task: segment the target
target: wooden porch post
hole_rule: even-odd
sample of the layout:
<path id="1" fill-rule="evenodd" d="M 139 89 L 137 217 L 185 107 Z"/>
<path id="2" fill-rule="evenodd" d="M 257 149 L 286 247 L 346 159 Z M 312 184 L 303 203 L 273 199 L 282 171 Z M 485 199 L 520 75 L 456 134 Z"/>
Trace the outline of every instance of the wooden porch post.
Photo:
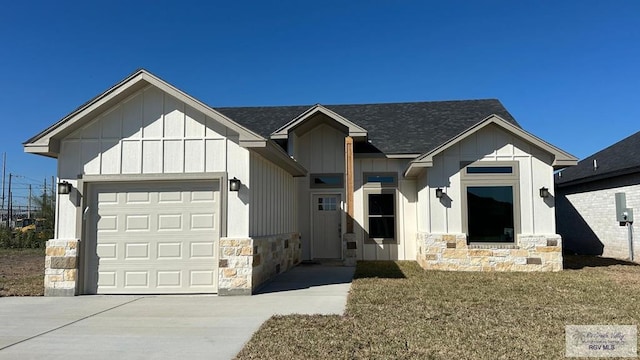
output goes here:
<path id="1" fill-rule="evenodd" d="M 354 214 L 354 176 L 353 143 L 352 137 L 348 136 L 345 139 L 345 168 L 346 180 L 345 178 L 346 206 L 347 213 L 346 222 L 346 233 L 354 233 L 354 222 L 353 218 Z"/>

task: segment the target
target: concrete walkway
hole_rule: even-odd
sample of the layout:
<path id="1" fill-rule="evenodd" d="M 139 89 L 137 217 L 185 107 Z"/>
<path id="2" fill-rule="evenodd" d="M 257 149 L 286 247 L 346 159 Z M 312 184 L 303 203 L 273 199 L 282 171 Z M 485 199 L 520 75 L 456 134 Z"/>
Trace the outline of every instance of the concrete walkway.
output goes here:
<path id="1" fill-rule="evenodd" d="M 187 296 L 177 295 L 155 296 L 83 296 L 66 298 L 18 297 L 0 298 L 0 359 L 118 359 L 229 359 L 234 357 L 264 321 L 274 314 L 343 314 L 354 268 L 335 266 L 301 265 L 276 278 L 252 297 L 222 297 L 202 295 Z"/>

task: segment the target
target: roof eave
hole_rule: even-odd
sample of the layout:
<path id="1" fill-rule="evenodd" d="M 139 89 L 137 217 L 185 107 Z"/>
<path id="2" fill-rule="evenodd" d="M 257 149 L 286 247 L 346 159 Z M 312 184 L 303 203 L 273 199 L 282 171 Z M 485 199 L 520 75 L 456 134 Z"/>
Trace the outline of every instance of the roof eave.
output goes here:
<path id="1" fill-rule="evenodd" d="M 289 122 L 273 132 L 270 136 L 271 139 L 287 139 L 290 131 L 294 129 L 316 114 L 321 113 L 327 116 L 333 120 L 347 127 L 350 137 L 362 137 L 366 138 L 368 135 L 368 131 L 351 121 L 337 113 L 319 104 L 316 104 Z"/>
<path id="2" fill-rule="evenodd" d="M 471 127 L 429 152 L 424 154 L 414 161 L 410 163 L 405 172 L 405 176 L 411 176 L 415 177 L 420 172 L 422 168 L 433 166 L 433 157 L 466 138 L 477 131 L 491 124 L 495 124 L 526 141 L 546 151 L 554 156 L 554 160 L 552 164 L 554 168 L 561 168 L 576 165 L 579 159 L 562 150 L 550 144 L 530 133 L 520 127 L 505 120 L 496 114 L 492 114 L 478 123 Z M 425 164 L 425 166 L 417 166 L 417 164 Z"/>
<path id="3" fill-rule="evenodd" d="M 47 156 L 57 155 L 59 149 L 50 148 L 44 150 L 42 143 L 55 143 L 78 128 L 83 124 L 83 119 L 89 119 L 148 86 L 154 86 L 219 122 L 238 134 L 240 141 L 246 144 L 258 143 L 267 141 L 262 136 L 238 124 L 231 119 L 145 70 L 141 69 L 126 78 L 72 112 L 54 124 L 23 143 L 25 152 L 35 153 Z"/>

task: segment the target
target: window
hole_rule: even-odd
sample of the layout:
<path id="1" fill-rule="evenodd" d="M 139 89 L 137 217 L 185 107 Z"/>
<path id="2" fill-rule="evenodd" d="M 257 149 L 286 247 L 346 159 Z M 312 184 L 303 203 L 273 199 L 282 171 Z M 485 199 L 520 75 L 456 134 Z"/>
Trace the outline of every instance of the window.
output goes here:
<path id="1" fill-rule="evenodd" d="M 397 173 L 363 173 L 365 205 L 365 223 L 367 236 L 364 242 L 373 243 L 396 243 L 396 195 Z"/>
<path id="2" fill-rule="evenodd" d="M 369 187 L 395 187 L 397 184 L 397 173 L 363 173 L 363 180 L 364 186 Z"/>
<path id="3" fill-rule="evenodd" d="M 469 242 L 514 242 L 514 199 L 512 186 L 467 186 L 468 234 Z"/>
<path id="4" fill-rule="evenodd" d="M 467 165 L 461 173 L 461 178 L 463 201 L 463 226 L 467 234 L 470 243 L 484 244 L 491 243 L 502 244 L 515 242 L 515 237 L 519 230 L 520 215 L 519 210 L 519 170 L 517 162 L 477 162 Z"/>
<path id="5" fill-rule="evenodd" d="M 310 188 L 343 188 L 344 176 L 342 173 L 335 173 L 331 174 L 310 174 Z"/>
<path id="6" fill-rule="evenodd" d="M 319 211 L 336 211 L 337 209 L 337 198 L 334 196 L 329 196 L 325 197 L 319 197 L 317 206 Z"/>
<path id="7" fill-rule="evenodd" d="M 368 220 L 369 238 L 374 239 L 391 239 L 395 238 L 395 193 L 382 193 L 380 194 L 368 194 Z"/>

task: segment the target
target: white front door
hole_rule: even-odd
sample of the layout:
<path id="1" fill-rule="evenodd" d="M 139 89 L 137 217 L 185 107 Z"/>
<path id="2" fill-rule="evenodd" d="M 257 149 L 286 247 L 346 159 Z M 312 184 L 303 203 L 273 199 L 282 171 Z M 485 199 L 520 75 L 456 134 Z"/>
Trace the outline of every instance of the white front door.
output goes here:
<path id="1" fill-rule="evenodd" d="M 312 238 L 313 246 L 313 258 L 320 259 L 338 259 L 342 258 L 341 235 L 341 219 L 340 194 L 315 194 L 313 197 L 313 219 L 313 234 Z"/>
<path id="2" fill-rule="evenodd" d="M 190 182 L 148 182 L 97 184 L 91 186 L 90 197 L 89 235 L 86 292 L 103 294 L 174 293 L 217 293 L 217 278 L 220 198 L 219 181 L 194 181 Z"/>

